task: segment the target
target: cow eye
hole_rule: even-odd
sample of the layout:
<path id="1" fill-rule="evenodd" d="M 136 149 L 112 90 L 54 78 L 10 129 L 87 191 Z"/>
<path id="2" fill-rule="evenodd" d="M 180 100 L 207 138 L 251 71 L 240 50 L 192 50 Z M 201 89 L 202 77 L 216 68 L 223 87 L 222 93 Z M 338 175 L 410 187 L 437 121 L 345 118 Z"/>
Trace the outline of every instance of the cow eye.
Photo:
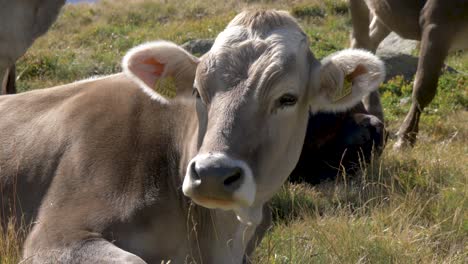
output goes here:
<path id="1" fill-rule="evenodd" d="M 193 88 L 192 93 L 192 95 L 196 97 L 198 99 L 202 98 L 201 97 L 199 92 L 197 88 Z"/>
<path id="2" fill-rule="evenodd" d="M 285 107 L 292 106 L 296 104 L 298 99 L 297 100 L 297 96 L 290 94 L 283 94 L 278 100 L 278 105 L 281 107 Z"/>

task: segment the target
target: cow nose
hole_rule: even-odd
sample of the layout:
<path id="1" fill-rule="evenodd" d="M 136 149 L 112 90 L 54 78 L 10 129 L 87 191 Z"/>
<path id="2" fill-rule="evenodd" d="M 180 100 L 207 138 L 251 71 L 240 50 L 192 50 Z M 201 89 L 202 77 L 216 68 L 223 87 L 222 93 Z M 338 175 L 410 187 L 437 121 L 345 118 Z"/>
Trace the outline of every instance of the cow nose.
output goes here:
<path id="1" fill-rule="evenodd" d="M 195 181 L 199 182 L 200 187 L 201 187 L 210 193 L 218 189 L 223 192 L 230 193 L 234 192 L 241 186 L 243 181 L 244 175 L 242 168 L 235 166 L 229 166 L 214 164 L 201 164 L 193 161 L 192 168 L 192 176 Z"/>
<path id="2" fill-rule="evenodd" d="M 209 153 L 207 154 L 200 154 L 195 157 L 189 162 L 182 186 L 182 190 L 184 194 L 198 204 L 208 208 L 215 208 L 228 209 L 251 206 L 254 201 L 256 193 L 256 184 L 251 169 L 244 161 L 232 158 L 222 153 Z"/>

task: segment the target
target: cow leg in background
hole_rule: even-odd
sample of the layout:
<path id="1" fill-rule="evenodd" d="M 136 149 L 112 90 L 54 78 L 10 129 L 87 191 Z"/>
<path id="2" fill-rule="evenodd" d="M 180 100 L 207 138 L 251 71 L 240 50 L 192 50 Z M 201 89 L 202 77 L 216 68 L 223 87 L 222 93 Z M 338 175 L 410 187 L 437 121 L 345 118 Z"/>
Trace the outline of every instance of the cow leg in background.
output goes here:
<path id="1" fill-rule="evenodd" d="M 369 50 L 375 53 L 380 43 L 389 35 L 391 31 L 383 24 L 381 20 L 376 17 L 378 16 L 373 16 L 372 23 L 371 21 L 370 28 L 370 43 L 371 49 Z"/>
<path id="2" fill-rule="evenodd" d="M 366 4 L 363 0 L 350 0 L 350 9 L 352 17 L 353 29 L 351 35 L 351 47 L 354 48 L 366 49 L 374 53 L 380 43 L 390 32 L 386 26 L 382 24 L 380 20 L 376 16 L 372 16 L 371 13 Z M 375 91 L 364 97 L 362 101 L 367 111 L 378 118 L 384 123 L 384 115 L 380 100 L 380 95 L 378 91 Z M 369 22 L 372 17 L 372 23 Z"/>
<path id="3" fill-rule="evenodd" d="M 370 19 L 370 11 L 367 6 L 364 0 L 349 0 L 351 16 L 353 17 L 352 21 L 353 27 L 351 34 L 351 48 L 359 48 L 364 49 L 371 50 L 370 41 L 369 29 Z"/>
<path id="4" fill-rule="evenodd" d="M 371 23 L 370 28 L 370 46 L 370 51 L 375 53 L 379 45 L 391 31 L 375 16 L 374 16 Z M 382 105 L 380 99 L 380 95 L 378 91 L 375 91 L 364 97 L 362 101 L 368 113 L 375 116 L 384 122 L 384 115 Z"/>
<path id="5" fill-rule="evenodd" d="M 447 32 L 452 32 L 454 31 L 432 24 L 423 28 L 419 58 L 412 95 L 412 104 L 409 112 L 406 117 L 397 134 L 398 139 L 393 148 L 397 150 L 407 147 L 413 147 L 416 141 L 420 116 L 423 110 L 433 99 L 436 93 L 439 75 L 450 46 L 450 42 Z"/>
<path id="6" fill-rule="evenodd" d="M 6 94 L 8 78 L 9 74 L 9 69 L 6 67 L 2 67 L 1 63 L 0 65 L 0 95 L 2 94 Z"/>
<path id="7" fill-rule="evenodd" d="M 384 115 L 380 98 L 380 94 L 378 91 L 374 91 L 362 99 L 362 102 L 368 113 L 376 117 L 382 122 L 384 122 Z"/>
<path id="8" fill-rule="evenodd" d="M 13 65 L 5 71 L 4 76 L 2 82 L 1 90 L 1 94 L 15 94 L 16 92 L 16 88 L 15 84 L 16 78 L 16 69 L 15 65 Z"/>

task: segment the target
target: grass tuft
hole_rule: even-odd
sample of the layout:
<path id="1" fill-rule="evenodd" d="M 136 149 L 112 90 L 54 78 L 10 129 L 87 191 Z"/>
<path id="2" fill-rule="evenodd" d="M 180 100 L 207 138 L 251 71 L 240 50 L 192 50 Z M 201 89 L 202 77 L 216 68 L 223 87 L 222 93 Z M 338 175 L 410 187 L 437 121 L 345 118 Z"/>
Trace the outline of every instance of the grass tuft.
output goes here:
<path id="1" fill-rule="evenodd" d="M 0 264 L 8 264 L 19 263 L 21 256 L 22 249 L 21 246 L 23 242 L 26 237 L 28 228 L 24 224 L 19 227 L 16 223 L 18 222 L 13 219 L 9 219 L 4 227 L 0 223 Z"/>

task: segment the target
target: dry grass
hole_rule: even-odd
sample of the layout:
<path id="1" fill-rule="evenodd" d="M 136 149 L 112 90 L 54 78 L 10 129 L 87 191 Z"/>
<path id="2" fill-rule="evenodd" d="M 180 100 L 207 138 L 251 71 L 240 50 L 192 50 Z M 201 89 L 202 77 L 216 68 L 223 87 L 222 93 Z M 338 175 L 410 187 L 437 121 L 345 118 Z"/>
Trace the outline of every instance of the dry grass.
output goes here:
<path id="1" fill-rule="evenodd" d="M 395 153 L 388 148 L 381 159 L 361 174 L 356 179 L 325 183 L 314 187 L 302 185 L 286 185 L 273 202 L 273 207 L 278 211 L 276 224 L 262 244 L 257 256 L 258 263 L 455 263 L 464 263 L 468 256 L 467 246 L 468 240 L 467 188 L 468 162 L 466 138 L 456 136 L 437 143 L 421 142 L 415 149 L 407 153 Z M 467 129 L 467 122 L 459 128 Z M 467 113 L 463 111 L 464 118 L 468 117 Z"/>
<path id="2" fill-rule="evenodd" d="M 26 225 L 19 227 L 17 227 L 12 218 L 4 229 L 0 224 L 0 264 L 17 263 L 20 261 L 21 251 L 21 246 L 27 234 L 26 229 L 27 231 Z"/>
<path id="3" fill-rule="evenodd" d="M 255 263 L 466 263 L 468 256 L 468 83 L 466 75 L 445 73 L 440 80 L 437 98 L 427 109 L 422 119 L 418 145 L 412 150 L 398 154 L 387 147 L 381 159 L 366 167 L 361 174 L 351 179 L 344 174 L 336 181 L 313 186 L 287 184 L 271 203 L 275 213 L 275 224 L 260 246 L 254 258 Z M 259 6 L 290 10 L 298 18 L 311 40 L 311 48 L 318 58 L 348 46 L 350 19 L 344 1 L 231 0 L 227 1 L 207 0 L 188 1 L 108 0 L 95 5 L 86 4 L 66 7 L 49 33 L 38 41 L 19 63 L 19 87 L 23 91 L 65 83 L 97 74 L 106 74 L 120 71 L 119 61 L 127 49 L 142 42 L 157 39 L 167 39 L 180 44 L 190 39 L 215 37 L 236 13 L 246 7 Z M 411 85 L 396 77 L 382 87 L 384 107 L 389 121 L 387 126 L 393 134 L 402 121 L 408 106 L 399 106 L 399 100 L 411 94 Z M 16 230 L 10 226 L 6 232 L 0 232 L 0 264 L 17 263 L 24 232 Z M 448 64 L 462 72 L 468 73 L 468 62 L 466 54 L 455 54 L 448 59 Z"/>

